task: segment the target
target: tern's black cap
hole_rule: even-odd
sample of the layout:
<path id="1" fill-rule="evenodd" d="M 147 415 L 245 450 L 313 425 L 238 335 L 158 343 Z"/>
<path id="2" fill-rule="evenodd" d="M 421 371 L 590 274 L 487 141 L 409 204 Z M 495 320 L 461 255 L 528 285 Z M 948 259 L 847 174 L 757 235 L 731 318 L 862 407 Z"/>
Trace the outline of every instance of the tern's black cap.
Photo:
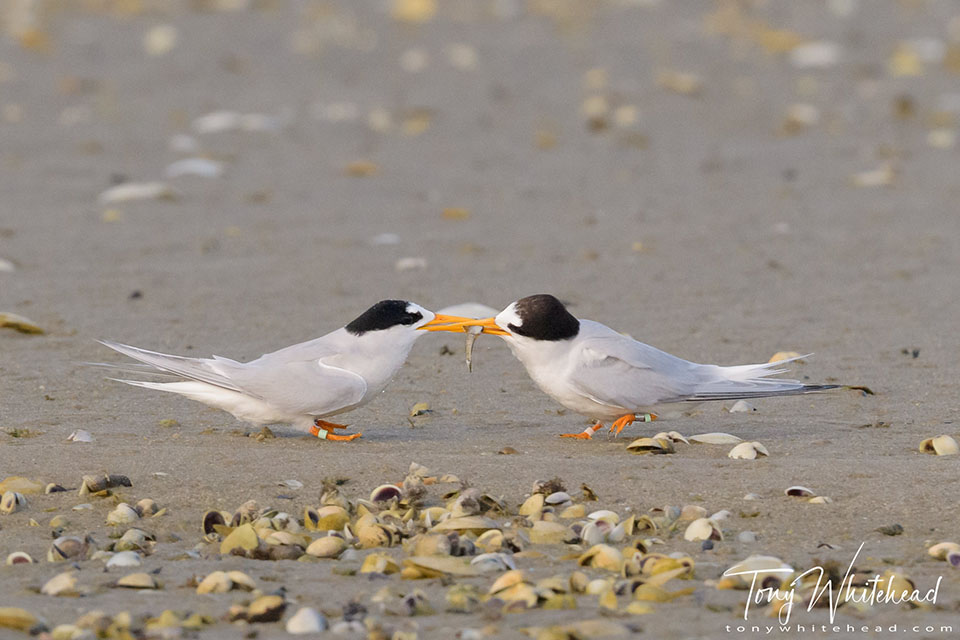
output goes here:
<path id="1" fill-rule="evenodd" d="M 520 327 L 509 323 L 508 328 L 515 334 L 537 340 L 556 341 L 575 338 L 579 331 L 579 322 L 556 297 L 548 294 L 537 294 L 520 299 L 514 303 L 514 308 L 521 321 Z"/>
<path id="2" fill-rule="evenodd" d="M 423 319 L 423 315 L 417 310 L 409 311 L 410 303 L 402 300 L 384 300 L 375 304 L 358 317 L 346 325 L 345 329 L 350 333 L 359 336 L 370 331 L 382 330 L 401 325 L 412 325 Z"/>

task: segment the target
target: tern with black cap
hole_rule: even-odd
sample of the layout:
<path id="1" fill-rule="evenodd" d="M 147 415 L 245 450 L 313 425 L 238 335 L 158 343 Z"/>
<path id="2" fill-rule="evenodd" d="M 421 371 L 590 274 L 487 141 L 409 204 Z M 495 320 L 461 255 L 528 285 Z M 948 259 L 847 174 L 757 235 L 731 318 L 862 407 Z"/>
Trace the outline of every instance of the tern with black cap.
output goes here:
<path id="1" fill-rule="evenodd" d="M 193 358 L 164 354 L 108 341 L 100 341 L 106 346 L 143 363 L 118 367 L 138 372 L 174 376 L 180 380 L 161 382 L 115 379 L 130 385 L 176 393 L 226 411 L 241 420 L 253 424 L 287 423 L 323 439 L 347 441 L 360 437 L 360 433 L 337 435 L 333 430 L 347 427 L 323 419 L 350 411 L 371 401 L 382 391 L 404 362 L 421 331 L 470 319 L 436 314 L 414 303 L 400 300 L 385 300 L 377 303 L 347 325 L 316 339 L 287 347 L 245 363 L 222 357 Z"/>
<path id="2" fill-rule="evenodd" d="M 639 419 L 652 420 L 666 407 L 680 408 L 705 401 L 744 399 L 812 393 L 837 388 L 837 385 L 813 385 L 794 380 L 768 378 L 785 371 L 780 366 L 797 358 L 770 363 L 733 366 L 723 366 L 690 362 L 623 335 L 598 322 L 577 318 L 553 295 L 539 294 L 516 300 L 495 317 L 435 326 L 429 330 L 466 331 L 468 327 L 482 327 L 482 332 L 501 336 L 540 388 L 565 407 L 595 420 L 596 424 L 577 434 L 562 434 L 566 437 L 586 439 L 602 427 L 602 421 L 613 421 L 610 430 L 618 435 L 625 426 Z"/>

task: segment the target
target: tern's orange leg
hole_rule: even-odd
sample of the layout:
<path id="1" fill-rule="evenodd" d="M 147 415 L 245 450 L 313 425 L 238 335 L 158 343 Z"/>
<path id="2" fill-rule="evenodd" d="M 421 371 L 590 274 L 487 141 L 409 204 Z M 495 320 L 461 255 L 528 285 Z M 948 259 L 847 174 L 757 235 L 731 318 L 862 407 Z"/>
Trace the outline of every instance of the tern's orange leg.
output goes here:
<path id="1" fill-rule="evenodd" d="M 651 422 L 657 420 L 658 416 L 656 414 L 648 413 L 643 414 L 627 414 L 622 416 L 612 423 L 610 431 L 615 433 L 615 436 L 618 436 L 625 426 L 629 425 L 638 420 L 644 422 Z"/>
<path id="2" fill-rule="evenodd" d="M 598 421 L 595 425 L 588 427 L 583 432 L 572 434 L 561 434 L 560 437 L 571 438 L 585 440 L 592 439 L 592 435 L 597 431 L 603 428 L 603 425 Z"/>
<path id="3" fill-rule="evenodd" d="M 321 439 L 336 441 L 350 441 L 361 437 L 361 433 L 346 435 L 338 435 L 334 433 L 334 429 L 344 429 L 348 426 L 321 420 L 317 418 L 310 430 L 311 434 Z"/>

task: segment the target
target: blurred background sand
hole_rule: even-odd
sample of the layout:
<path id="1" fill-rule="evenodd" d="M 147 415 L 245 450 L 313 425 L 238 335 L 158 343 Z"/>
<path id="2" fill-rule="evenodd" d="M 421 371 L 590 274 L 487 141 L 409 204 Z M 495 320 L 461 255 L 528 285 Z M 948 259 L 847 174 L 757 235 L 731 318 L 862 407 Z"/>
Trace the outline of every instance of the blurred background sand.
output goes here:
<path id="1" fill-rule="evenodd" d="M 461 477 L 516 504 L 536 480 L 561 476 L 572 490 L 584 481 L 614 510 L 694 503 L 735 513 L 731 528 L 758 532 L 755 544 L 726 541 L 709 553 L 681 540 L 668 549 L 693 553 L 702 580 L 753 552 L 772 553 L 800 567 L 831 559 L 845 565 L 862 540 L 873 567 L 901 566 L 923 586 L 945 574 L 937 611 L 880 608 L 858 616 L 869 623 L 957 621 L 960 578 L 926 555 L 925 544 L 956 536 L 957 460 L 917 453 L 922 438 L 957 431 L 957 324 L 960 269 L 956 134 L 960 113 L 960 6 L 948 1 L 711 2 L 530 0 L 365 2 L 251 0 L 26 2 L 3 0 L 0 65 L 0 310 L 26 316 L 48 331 L 42 336 L 0 329 L 0 475 L 24 475 L 75 486 L 81 474 L 105 471 L 129 474 L 136 498 L 150 496 L 171 510 L 166 527 L 185 539 L 169 556 L 200 541 L 195 526 L 205 508 L 234 508 L 248 498 L 270 504 L 278 481 L 295 477 L 307 485 L 284 509 L 297 513 L 316 500 L 322 478 L 349 478 L 344 493 L 359 497 L 381 482 L 401 480 L 412 460 Z M 380 298 L 406 298 L 432 308 L 473 300 L 498 308 L 537 291 L 557 294 L 571 309 L 687 359 L 728 364 L 765 361 L 781 349 L 817 354 L 792 372 L 805 380 L 870 386 L 875 397 L 852 392 L 759 401 L 756 414 L 731 414 L 708 404 L 695 416 L 662 424 L 687 435 L 720 430 L 765 443 L 772 456 L 757 462 L 728 460 L 725 447 L 683 446 L 675 456 L 633 457 L 624 445 L 650 429 L 637 423 L 620 440 L 564 441 L 555 436 L 586 424 L 540 393 L 498 339 L 481 338 L 468 376 L 456 336 L 426 335 L 382 398 L 345 419 L 365 437 L 344 447 L 303 439 L 282 428 L 267 442 L 236 436 L 233 418 L 182 398 L 123 387 L 81 363 L 115 359 L 94 340 L 108 338 L 170 353 L 249 358 L 338 328 Z M 191 607 L 192 589 L 168 589 L 153 600 L 110 592 L 63 604 L 25 591 L 53 573 L 42 564 L 14 574 L 4 569 L 0 599 L 65 622 L 94 607 L 114 611 Z M 701 586 L 697 594 L 635 620 L 657 637 L 716 637 L 739 616 L 738 600 Z M 376 589 L 341 577 L 256 564 L 306 602 Z M 0 520 L 0 552 L 24 548 L 41 557 L 48 543 L 23 512 Z M 102 194 L 118 183 L 159 182 L 162 198 L 108 202 Z M 583 611 L 522 613 L 496 622 L 505 636 L 522 626 L 587 616 Z M 447 615 L 419 620 L 424 638 L 481 622 Z M 832 505 L 800 504 L 781 495 L 793 483 L 833 497 Z M 171 586 L 211 567 L 180 562 L 163 568 Z M 748 492 L 762 495 L 757 518 L 738 518 Z M 104 529 L 101 511 L 70 517 L 91 531 Z M 78 499 L 62 495 L 37 498 L 39 505 L 67 509 Z M 184 158 L 204 159 L 186 168 L 213 175 L 168 176 Z M 64 442 L 79 427 L 94 433 L 92 445 Z M 432 414 L 407 419 L 416 402 L 429 402 Z M 895 522 L 905 533 L 890 538 L 874 530 Z M 279 626 L 262 628 L 261 638 L 284 636 Z M 229 626 L 202 635 L 233 638 Z"/>

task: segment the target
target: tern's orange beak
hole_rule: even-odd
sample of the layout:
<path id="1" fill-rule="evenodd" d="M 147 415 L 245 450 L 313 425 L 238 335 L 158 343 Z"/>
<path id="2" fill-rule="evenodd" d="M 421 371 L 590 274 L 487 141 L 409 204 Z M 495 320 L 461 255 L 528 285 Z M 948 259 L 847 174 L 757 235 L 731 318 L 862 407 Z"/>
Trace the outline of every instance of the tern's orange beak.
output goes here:
<path id="1" fill-rule="evenodd" d="M 439 330 L 457 332 L 461 331 L 466 332 L 468 327 L 482 327 L 482 333 L 497 335 L 509 335 L 509 333 L 496 325 L 494 317 L 483 319 L 466 319 L 441 327 L 432 328 L 428 330 Z"/>
<path id="2" fill-rule="evenodd" d="M 448 315 L 437 314 L 433 320 L 418 328 L 419 330 L 434 331 L 451 331 L 455 332 L 464 331 L 460 327 L 461 323 L 466 322 L 472 322 L 475 320 L 471 318 Z"/>

